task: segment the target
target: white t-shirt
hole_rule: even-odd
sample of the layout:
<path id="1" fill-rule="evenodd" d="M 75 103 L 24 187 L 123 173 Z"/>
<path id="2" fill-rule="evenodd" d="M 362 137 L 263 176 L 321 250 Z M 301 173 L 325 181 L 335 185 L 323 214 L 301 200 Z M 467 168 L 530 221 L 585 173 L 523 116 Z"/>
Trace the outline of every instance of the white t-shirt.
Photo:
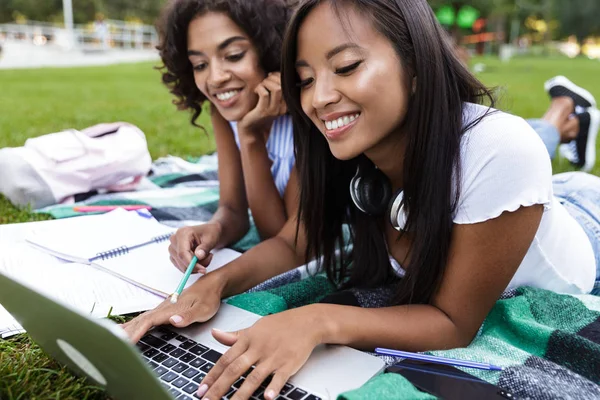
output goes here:
<path id="1" fill-rule="evenodd" d="M 541 222 L 531 245 L 507 289 L 523 286 L 531 286 L 561 293 L 579 294 L 591 292 L 595 281 L 596 265 L 593 250 L 586 234 L 578 223 L 557 200 L 553 195 L 551 162 L 544 144 L 536 132 L 521 118 L 495 110 L 464 134 L 461 144 L 461 191 L 457 210 L 453 220 L 457 224 L 473 224 L 496 218 L 505 211 L 512 212 L 523 206 L 545 205 Z M 485 113 L 488 107 L 468 103 L 465 107 L 463 122 L 467 124 Z"/>

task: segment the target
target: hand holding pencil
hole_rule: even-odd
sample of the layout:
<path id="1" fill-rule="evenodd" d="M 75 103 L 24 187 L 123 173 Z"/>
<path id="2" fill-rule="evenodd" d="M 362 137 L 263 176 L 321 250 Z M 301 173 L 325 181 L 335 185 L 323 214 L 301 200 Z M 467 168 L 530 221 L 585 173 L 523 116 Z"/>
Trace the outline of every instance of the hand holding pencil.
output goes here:
<path id="1" fill-rule="evenodd" d="M 221 304 L 223 286 L 220 279 L 212 274 L 208 274 L 183 291 L 178 298 L 176 303 L 172 303 L 170 299 L 166 299 L 154 309 L 141 314 L 130 321 L 122 325 L 132 342 L 136 343 L 149 330 L 153 327 L 166 324 L 170 324 L 178 328 L 182 328 L 196 322 L 204 322 L 212 318 L 217 312 Z"/>
<path id="2" fill-rule="evenodd" d="M 197 260 L 193 268 L 192 273 L 206 273 L 206 270 L 212 259 L 211 249 L 212 251 L 220 239 L 220 229 L 217 224 L 207 223 L 198 226 L 179 228 L 175 234 L 171 236 L 169 250 L 171 262 L 177 268 L 185 274 L 194 256 Z"/>

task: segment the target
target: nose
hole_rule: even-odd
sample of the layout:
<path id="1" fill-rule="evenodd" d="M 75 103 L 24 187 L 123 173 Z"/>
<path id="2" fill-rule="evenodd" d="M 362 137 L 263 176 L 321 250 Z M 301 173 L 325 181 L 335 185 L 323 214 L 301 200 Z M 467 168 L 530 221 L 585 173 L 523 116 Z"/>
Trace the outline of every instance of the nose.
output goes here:
<path id="1" fill-rule="evenodd" d="M 313 107 L 317 110 L 322 109 L 331 104 L 334 104 L 340 101 L 341 97 L 340 92 L 336 90 L 331 78 L 325 77 L 314 81 L 314 88 L 312 102 Z"/>
<path id="2" fill-rule="evenodd" d="M 231 78 L 231 73 L 227 70 L 218 62 L 214 62 L 209 65 L 209 75 L 207 81 L 210 86 L 217 87 L 221 86 Z"/>

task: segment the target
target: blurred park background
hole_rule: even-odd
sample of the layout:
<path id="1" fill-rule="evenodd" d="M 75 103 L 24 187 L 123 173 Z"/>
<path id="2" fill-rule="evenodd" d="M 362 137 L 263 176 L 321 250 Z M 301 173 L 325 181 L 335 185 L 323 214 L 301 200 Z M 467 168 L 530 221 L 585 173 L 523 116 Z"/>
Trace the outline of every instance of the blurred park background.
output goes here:
<path id="1" fill-rule="evenodd" d="M 201 119 L 207 132 L 191 127 L 187 113 L 177 111 L 167 90 L 161 85 L 160 72 L 153 68 L 161 64 L 154 48 L 158 38 L 153 24 L 166 0 L 0 0 L 0 148 L 22 146 L 27 138 L 71 128 L 79 129 L 101 122 L 126 121 L 137 125 L 145 132 L 152 157 L 156 158 L 170 154 L 183 157 L 198 156 L 214 151 L 214 144 L 207 118 Z M 500 100 L 500 108 L 526 118 L 541 117 L 549 104 L 543 82 L 556 75 L 565 75 L 600 99 L 600 0 L 468 0 L 462 1 L 430 0 L 439 20 L 465 51 L 470 67 L 485 84 L 495 87 Z M 24 334 L 10 340 L 0 340 L 0 398 L 22 398 L 21 393 L 27 393 L 27 398 L 105 398 L 101 393 L 54 363 Z M 0 195 L 0 223 L 28 221 L 45 217 L 13 206 Z M 566 161 L 558 159 L 554 165 L 555 172 L 571 170 Z M 597 166 L 592 172 L 598 175 L 600 170 Z"/>

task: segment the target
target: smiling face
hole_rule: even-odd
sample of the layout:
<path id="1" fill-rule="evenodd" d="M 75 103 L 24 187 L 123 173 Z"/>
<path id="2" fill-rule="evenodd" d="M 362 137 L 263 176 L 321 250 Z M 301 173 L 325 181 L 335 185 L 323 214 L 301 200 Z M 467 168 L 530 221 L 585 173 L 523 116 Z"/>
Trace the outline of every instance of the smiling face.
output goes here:
<path id="1" fill-rule="evenodd" d="M 310 12 L 300 26 L 297 38 L 297 55 L 296 68 L 300 81 L 300 100 L 303 111 L 327 139 L 332 153 L 336 158 L 345 160 L 353 158 L 362 153 L 378 152 L 382 148 L 387 147 L 404 120 L 410 94 L 408 82 L 400 61 L 391 43 L 373 27 L 368 18 L 362 17 L 351 8 L 343 8 L 341 17 L 328 3 L 321 3 Z"/>
<path id="2" fill-rule="evenodd" d="M 193 67 L 196 86 L 209 101 L 214 104 L 221 115 L 228 121 L 238 121 L 256 106 L 259 97 L 253 91 L 266 75 L 261 66 L 258 51 L 244 31 L 225 13 L 208 12 L 193 19 L 188 28 L 188 54 L 189 60 Z"/>

